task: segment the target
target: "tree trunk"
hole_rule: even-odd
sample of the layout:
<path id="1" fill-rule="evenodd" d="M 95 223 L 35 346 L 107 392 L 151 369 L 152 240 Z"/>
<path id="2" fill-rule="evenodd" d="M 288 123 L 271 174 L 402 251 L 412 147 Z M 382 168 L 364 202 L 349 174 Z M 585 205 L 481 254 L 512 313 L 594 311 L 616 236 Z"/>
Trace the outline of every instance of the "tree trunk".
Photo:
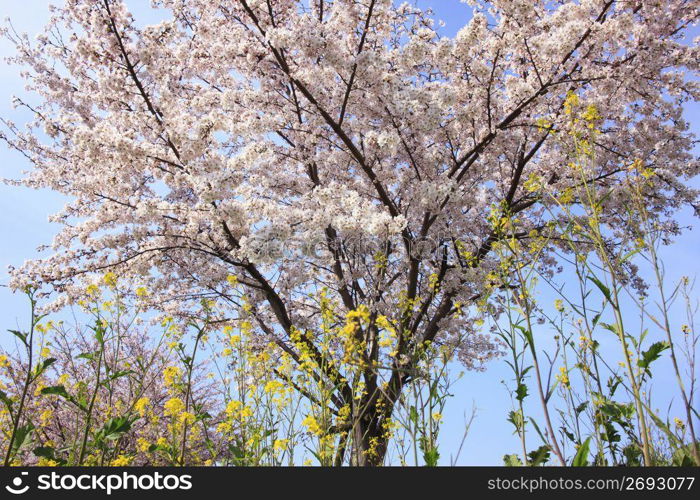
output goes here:
<path id="1" fill-rule="evenodd" d="M 353 442 L 351 460 L 351 465 L 361 467 L 376 467 L 384 465 L 384 461 L 388 446 L 388 441 L 376 416 L 364 419 L 360 419 L 354 427 L 353 432 Z"/>

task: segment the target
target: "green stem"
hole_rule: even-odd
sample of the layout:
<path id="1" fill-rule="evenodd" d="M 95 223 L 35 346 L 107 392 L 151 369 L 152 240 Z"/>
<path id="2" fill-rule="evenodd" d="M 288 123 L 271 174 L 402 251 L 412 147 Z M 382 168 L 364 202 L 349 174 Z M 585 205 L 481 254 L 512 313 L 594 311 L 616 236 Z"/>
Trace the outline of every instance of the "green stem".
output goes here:
<path id="1" fill-rule="evenodd" d="M 98 356 L 96 381 L 87 413 L 84 431 L 77 465 L 82 467 L 87 447 L 87 444 L 94 407 L 99 389 L 101 378 L 102 361 L 103 357 L 104 345 L 102 341 Z"/>
<path id="2" fill-rule="evenodd" d="M 28 358 L 27 373 L 21 396 L 20 403 L 16 416 L 13 423 L 13 428 L 4 462 L 5 467 L 9 466 L 12 456 L 13 447 L 19 425 L 22 415 L 29 387 L 32 383 L 33 342 L 35 327 L 38 321 L 35 313 L 36 307 L 36 303 L 31 292 L 29 292 L 29 296 L 31 304 L 31 323 L 27 346 Z"/>

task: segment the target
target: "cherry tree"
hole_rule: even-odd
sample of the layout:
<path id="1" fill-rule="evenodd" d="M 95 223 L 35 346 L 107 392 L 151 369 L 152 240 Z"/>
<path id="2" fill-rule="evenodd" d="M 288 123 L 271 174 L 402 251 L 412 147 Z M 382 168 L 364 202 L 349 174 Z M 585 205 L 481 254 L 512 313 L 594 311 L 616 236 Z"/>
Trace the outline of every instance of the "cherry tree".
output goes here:
<path id="1" fill-rule="evenodd" d="M 215 302 L 224 322 L 250 321 L 262 342 L 273 342 L 300 363 L 313 362 L 314 376 L 332 383 L 333 412 L 350 409 L 353 425 L 326 430 L 346 434 L 355 464 L 382 464 L 387 446 L 386 426 L 427 345 L 450 346 L 468 368 L 479 369 L 500 347 L 480 327 L 480 302 L 489 285 L 489 273 L 499 264 L 491 249 L 503 238 L 545 242 L 544 253 L 556 244 L 549 203 L 581 181 L 569 166 L 574 143 L 585 136 L 593 186 L 606 194 L 600 219 L 623 232 L 621 213 L 628 196 L 622 179 L 630 167 L 652 172 L 647 200 L 652 212 L 671 234 L 678 230 L 671 216 L 684 203 L 697 204 L 698 194 L 684 182 L 699 171 L 681 105 L 700 96 L 699 84 L 686 76 L 698 70 L 698 46 L 684 43 L 685 28 L 698 20 L 698 0 L 578 0 L 500 0 L 470 3 L 474 16 L 453 38 L 443 37 L 430 12 L 388 0 L 152 0 L 166 20 L 143 28 L 121 0 L 66 0 L 36 41 L 5 28 L 18 51 L 11 61 L 25 68 L 26 85 L 39 99 L 15 101 L 34 113 L 26 130 L 8 121 L 1 137 L 34 165 L 19 185 L 56 190 L 72 200 L 52 220 L 63 224 L 47 258 L 30 262 L 11 273 L 14 288 L 41 283 L 60 293 L 62 304 L 80 296 L 91 277 L 109 271 L 147 284 L 149 301 L 166 314 L 182 318 L 202 297 Z M 344 325 L 358 359 L 345 372 L 341 362 L 321 362 L 329 354 L 314 339 L 322 325 Z M 517 229 L 503 231 L 503 217 L 517 217 Z M 545 258 L 542 265 L 555 270 L 555 258 Z"/>

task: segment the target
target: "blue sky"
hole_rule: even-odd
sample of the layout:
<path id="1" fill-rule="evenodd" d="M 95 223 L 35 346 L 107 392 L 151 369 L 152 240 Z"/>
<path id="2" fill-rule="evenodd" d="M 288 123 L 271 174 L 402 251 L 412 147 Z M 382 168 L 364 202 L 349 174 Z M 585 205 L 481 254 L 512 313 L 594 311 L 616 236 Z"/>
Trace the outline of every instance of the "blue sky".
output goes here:
<path id="1" fill-rule="evenodd" d="M 449 454 L 456 452 L 462 435 L 463 415 L 475 406 L 478 412 L 458 463 L 466 465 L 500 464 L 503 454 L 517 452 L 517 442 L 506 417 L 510 407 L 507 393 L 501 382 L 509 377 L 505 364 L 498 361 L 491 364 L 484 373 L 469 372 L 453 387 L 454 399 L 449 405 L 442 434 L 444 463 L 449 463 Z M 26 300 L 21 295 L 13 294 L 4 286 L 7 281 L 6 266 L 11 265 L 18 266 L 24 261 L 37 256 L 36 248 L 40 245 L 50 243 L 58 227 L 47 222 L 48 215 L 59 210 L 65 201 L 60 195 L 45 190 L 39 191 L 0 185 L 0 232 L 4 237 L 0 239 L 0 343 L 7 345 L 5 330 L 25 324 L 27 313 Z M 700 233 L 695 229 L 684 233 L 672 247 L 664 249 L 664 256 L 669 265 L 667 270 L 670 279 L 677 279 L 683 275 L 695 276 L 698 270 L 698 250 L 700 246 Z M 48 18 L 48 0 L 36 0 L 8 1 L 0 2 L 0 19 L 10 17 L 16 30 L 36 34 Z M 27 115 L 11 108 L 11 95 L 26 95 L 17 68 L 0 63 L 0 116 L 20 124 L 27 120 Z M 451 37 L 470 17 L 470 8 L 456 0 L 419 0 L 420 7 L 432 7 L 436 12 L 436 17 L 446 21 L 442 33 Z M 0 144 L 0 178 L 16 178 L 30 166 L 22 156 Z M 148 9 L 146 0 L 126 0 L 138 20 L 145 22 L 156 19 L 152 14 L 144 16 Z M 700 105 L 693 103 L 686 108 L 686 117 L 695 133 L 700 133 Z M 686 210 L 680 214 L 682 224 L 697 226 L 697 221 Z M 0 58 L 12 54 L 12 46 L 4 40 L 0 40 Z M 662 388 L 672 380 L 662 378 L 656 382 Z"/>

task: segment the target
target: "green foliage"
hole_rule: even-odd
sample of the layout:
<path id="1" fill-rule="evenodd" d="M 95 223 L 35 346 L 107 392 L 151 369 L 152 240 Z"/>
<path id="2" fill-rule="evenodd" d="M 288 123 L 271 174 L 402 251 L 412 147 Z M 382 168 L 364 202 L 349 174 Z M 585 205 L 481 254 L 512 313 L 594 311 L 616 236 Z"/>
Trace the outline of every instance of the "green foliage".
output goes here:
<path id="1" fill-rule="evenodd" d="M 505 466 L 513 467 L 518 466 L 523 466 L 522 462 L 518 456 L 514 454 L 506 454 L 503 458 L 503 462 Z"/>
<path id="2" fill-rule="evenodd" d="M 661 341 L 653 344 L 647 350 L 642 353 L 642 357 L 638 360 L 637 365 L 644 370 L 647 375 L 651 377 L 650 365 L 655 361 L 660 358 L 663 351 L 670 349 L 670 343 L 665 341 Z"/>
<path id="3" fill-rule="evenodd" d="M 576 454 L 573 459 L 571 465 L 575 467 L 580 467 L 589 465 L 588 458 L 590 451 L 590 447 L 591 437 L 588 437 L 579 447 Z"/>
<path id="4" fill-rule="evenodd" d="M 546 464 L 549 460 L 551 455 L 551 449 L 548 445 L 544 445 L 529 453 L 528 454 L 528 464 L 531 466 L 538 466 Z"/>

